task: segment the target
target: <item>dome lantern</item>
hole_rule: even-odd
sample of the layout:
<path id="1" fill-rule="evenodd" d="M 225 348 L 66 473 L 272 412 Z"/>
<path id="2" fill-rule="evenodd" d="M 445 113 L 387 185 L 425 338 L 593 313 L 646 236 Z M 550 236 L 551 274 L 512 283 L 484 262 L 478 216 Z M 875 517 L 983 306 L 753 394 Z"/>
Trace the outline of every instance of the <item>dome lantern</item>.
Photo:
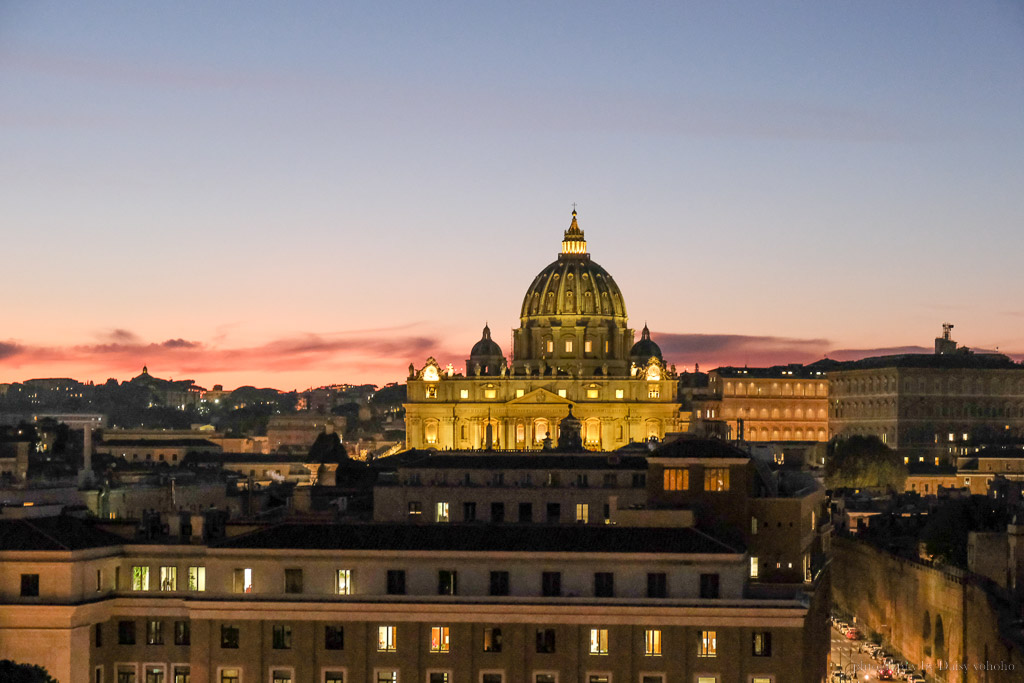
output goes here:
<path id="1" fill-rule="evenodd" d="M 562 245 L 561 255 L 587 256 L 586 243 L 583 231 L 579 227 L 577 220 L 577 213 L 574 207 L 572 214 L 571 226 L 565 231 Z"/>

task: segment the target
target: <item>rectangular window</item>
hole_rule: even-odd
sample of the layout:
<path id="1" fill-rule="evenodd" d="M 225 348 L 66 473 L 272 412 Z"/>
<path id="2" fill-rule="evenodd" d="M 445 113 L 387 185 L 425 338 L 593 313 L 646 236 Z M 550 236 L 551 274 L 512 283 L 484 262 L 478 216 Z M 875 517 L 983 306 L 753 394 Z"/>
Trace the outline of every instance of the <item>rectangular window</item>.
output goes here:
<path id="1" fill-rule="evenodd" d="M 351 570 L 347 569 L 338 569 L 336 576 L 336 593 L 339 595 L 351 595 L 352 591 Z"/>
<path id="2" fill-rule="evenodd" d="M 759 576 L 759 562 L 757 556 L 751 556 L 750 561 L 749 577 L 756 580 Z"/>
<path id="3" fill-rule="evenodd" d="M 252 592 L 253 586 L 252 568 L 237 568 L 233 570 L 233 593 L 248 593 Z"/>
<path id="4" fill-rule="evenodd" d="M 592 340 L 588 339 L 586 339 L 584 343 L 584 349 L 585 353 L 591 353 L 592 351 Z"/>
<path id="5" fill-rule="evenodd" d="M 586 394 L 588 399 L 599 399 L 599 389 L 593 388 L 588 388 Z"/>
<path id="6" fill-rule="evenodd" d="M 191 591 L 206 591 L 205 581 L 206 577 L 205 566 L 193 566 L 188 568 L 188 589 Z"/>
<path id="7" fill-rule="evenodd" d="M 616 399 L 620 399 L 624 398 L 624 390 L 622 389 L 616 389 L 615 392 L 615 397 Z"/>
<path id="8" fill-rule="evenodd" d="M 292 683 L 292 673 L 290 669 L 273 669 L 271 672 L 271 683 Z"/>
<path id="9" fill-rule="evenodd" d="M 160 566 L 160 591 L 177 591 L 177 571 L 175 566 Z"/>
<path id="10" fill-rule="evenodd" d="M 437 502 L 435 506 L 435 522 L 449 522 L 449 502 Z"/>
<path id="11" fill-rule="evenodd" d="M 472 522 L 476 521 L 476 503 L 471 501 L 463 502 L 463 522 Z"/>
<path id="12" fill-rule="evenodd" d="M 584 524 L 589 522 L 589 505 L 586 503 L 578 503 L 576 506 L 576 522 L 579 523 L 584 523 Z"/>
<path id="13" fill-rule="evenodd" d="M 496 398 L 496 389 L 490 388 L 484 388 L 484 397 L 487 399 L 492 399 Z"/>
<path id="14" fill-rule="evenodd" d="M 162 645 L 164 641 L 163 628 L 163 622 L 159 620 L 147 620 L 147 644 L 152 645 Z"/>
<path id="15" fill-rule="evenodd" d="M 524 396 L 525 394 L 525 390 L 523 389 L 516 389 L 516 398 L 520 398 Z"/>
<path id="16" fill-rule="evenodd" d="M 377 671 L 376 677 L 377 683 L 398 683 L 398 671 Z"/>
<path id="17" fill-rule="evenodd" d="M 173 669 L 173 683 L 191 683 L 190 666 L 184 665 L 176 665 Z"/>
<path id="18" fill-rule="evenodd" d="M 712 658 L 717 656 L 717 635 L 716 631 L 701 631 L 700 640 L 698 647 L 698 657 L 705 658 Z"/>
<path id="19" fill-rule="evenodd" d="M 396 651 L 396 626 L 378 626 L 378 645 L 377 650 L 383 652 L 392 652 Z"/>
<path id="20" fill-rule="evenodd" d="M 767 657 L 771 656 L 771 631 L 755 631 L 752 636 L 752 655 L 758 657 Z"/>
<path id="21" fill-rule="evenodd" d="M 149 590 L 149 566 L 133 566 L 132 571 L 132 591 L 144 591 Z"/>
<path id="22" fill-rule="evenodd" d="M 553 353 L 554 343 L 553 345 L 553 340 L 547 340 L 546 345 L 546 349 L 548 353 Z"/>
<path id="23" fill-rule="evenodd" d="M 660 398 L 660 389 L 659 385 L 655 384 L 649 384 L 649 388 L 648 393 L 649 398 Z"/>
<path id="24" fill-rule="evenodd" d="M 590 674 L 588 678 L 588 683 L 610 683 L 610 676 L 607 674 Z"/>
<path id="25" fill-rule="evenodd" d="M 590 629 L 590 654 L 595 654 L 604 655 L 608 654 L 608 629 Z"/>
<path id="26" fill-rule="evenodd" d="M 190 621 L 186 620 L 176 620 L 174 623 L 174 644 L 177 646 L 190 646 Z"/>
<path id="27" fill-rule="evenodd" d="M 500 627 L 485 627 L 483 638 L 483 652 L 492 653 L 497 653 L 502 651 L 502 632 Z"/>
<path id="28" fill-rule="evenodd" d="M 35 597 L 39 596 L 39 574 L 21 574 L 21 597 Z"/>
<path id="29" fill-rule="evenodd" d="M 573 351 L 573 341 L 574 340 L 568 339 L 566 340 L 565 341 L 565 353 L 569 353 Z"/>
<path id="30" fill-rule="evenodd" d="M 667 491 L 677 491 L 688 490 L 689 486 L 689 473 L 688 469 L 669 468 L 664 470 L 663 479 L 663 489 Z"/>
<path id="31" fill-rule="evenodd" d="M 344 672 L 336 670 L 329 670 L 324 672 L 324 683 L 344 683 Z"/>
<path id="32" fill-rule="evenodd" d="M 509 595 L 509 571 L 490 571 L 490 587 L 489 594 L 493 596 L 505 596 Z"/>
<path id="33" fill-rule="evenodd" d="M 450 650 L 450 631 L 449 627 L 443 626 L 436 626 L 431 628 L 430 653 L 448 653 Z"/>
<path id="34" fill-rule="evenodd" d="M 117 672 L 117 683 L 135 683 L 136 679 L 136 672 L 134 666 L 119 666 Z"/>
<path id="35" fill-rule="evenodd" d="M 560 519 L 560 503 L 546 503 L 546 522 L 553 524 L 559 523 Z"/>
<path id="36" fill-rule="evenodd" d="M 285 584 L 284 588 L 286 594 L 301 594 L 303 591 L 303 570 L 300 568 L 285 568 Z"/>
<path id="37" fill-rule="evenodd" d="M 428 683 L 449 683 L 450 677 L 449 672 L 445 671 L 431 671 L 428 675 Z"/>
<path id="38" fill-rule="evenodd" d="M 722 492 L 729 491 L 729 468 L 705 468 L 704 473 L 704 491 Z"/>
<path id="39" fill-rule="evenodd" d="M 700 597 L 703 599 L 715 599 L 719 598 L 719 574 L 715 573 L 702 573 L 700 576 Z"/>
<path id="40" fill-rule="evenodd" d="M 438 595 L 457 595 L 457 571 L 453 570 L 439 570 L 438 575 Z"/>
<path id="41" fill-rule="evenodd" d="M 221 670 L 220 683 L 239 683 L 240 679 L 240 670 L 236 668 L 226 668 Z"/>
<path id="42" fill-rule="evenodd" d="M 123 620 L 118 622 L 118 643 L 122 645 L 134 645 L 136 641 L 136 625 L 134 621 L 127 620 Z"/>
<path id="43" fill-rule="evenodd" d="M 273 649 L 291 649 L 292 645 L 292 628 L 288 625 L 273 625 L 272 630 L 272 645 Z"/>
<path id="44" fill-rule="evenodd" d="M 660 656 L 662 653 L 662 633 L 660 629 L 645 629 L 645 656 Z"/>
<path id="45" fill-rule="evenodd" d="M 418 516 L 422 514 L 422 505 L 420 501 L 410 501 L 408 504 L 408 516 Z"/>
<path id="46" fill-rule="evenodd" d="M 482 673 L 481 678 L 481 683 L 504 683 L 504 674 L 497 672 L 490 672 L 488 673 Z"/>
<path id="47" fill-rule="evenodd" d="M 164 667 L 160 665 L 146 665 L 144 668 L 145 683 L 164 683 L 165 671 Z"/>
<path id="48" fill-rule="evenodd" d="M 103 641 L 103 633 L 102 624 L 98 623 L 94 627 L 94 643 L 96 648 L 102 647 Z"/>
<path id="49" fill-rule="evenodd" d="M 505 516 L 505 507 L 503 502 L 491 502 L 491 523 L 500 523 L 504 522 Z"/>
<path id="50" fill-rule="evenodd" d="M 232 625 L 225 625 L 221 624 L 221 649 L 237 649 L 239 646 L 239 627 Z"/>
<path id="51" fill-rule="evenodd" d="M 758 522 L 757 518 L 752 516 L 751 519 L 751 526 L 750 531 L 751 535 L 757 535 L 758 531 Z"/>
<path id="52" fill-rule="evenodd" d="M 534 683 L 557 683 L 557 675 L 553 673 L 536 673 L 534 677 Z"/>
<path id="53" fill-rule="evenodd" d="M 594 593 L 595 597 L 614 597 L 614 574 L 611 572 L 594 572 Z"/>
<path id="54" fill-rule="evenodd" d="M 388 570 L 386 577 L 386 592 L 390 595 L 405 595 L 405 570 Z"/>
<path id="55" fill-rule="evenodd" d="M 460 392 L 460 398 L 463 399 L 468 399 L 469 397 L 469 393 L 468 389 L 461 389 Z"/>
<path id="56" fill-rule="evenodd" d="M 532 508 L 532 503 L 526 502 L 518 503 L 518 521 L 521 523 L 530 523 L 533 521 Z"/>
<path id="57" fill-rule="evenodd" d="M 536 649 L 537 653 L 555 653 L 555 629 L 551 628 L 536 629 Z"/>
<path id="58" fill-rule="evenodd" d="M 667 574 L 663 572 L 653 572 L 647 574 L 647 598 L 663 598 L 667 597 Z"/>
<path id="59" fill-rule="evenodd" d="M 641 677 L 641 683 L 664 683 L 664 678 L 662 675 L 654 674 L 646 674 Z"/>
<path id="60" fill-rule="evenodd" d="M 344 627 L 339 625 L 326 625 L 324 629 L 324 646 L 325 650 L 344 650 Z"/>
<path id="61" fill-rule="evenodd" d="M 546 597 L 554 597 L 561 596 L 561 572 L 542 572 L 542 595 Z"/>
<path id="62" fill-rule="evenodd" d="M 567 393 L 566 389 L 558 389 L 557 392 L 558 396 L 562 398 L 566 398 L 567 394 Z"/>

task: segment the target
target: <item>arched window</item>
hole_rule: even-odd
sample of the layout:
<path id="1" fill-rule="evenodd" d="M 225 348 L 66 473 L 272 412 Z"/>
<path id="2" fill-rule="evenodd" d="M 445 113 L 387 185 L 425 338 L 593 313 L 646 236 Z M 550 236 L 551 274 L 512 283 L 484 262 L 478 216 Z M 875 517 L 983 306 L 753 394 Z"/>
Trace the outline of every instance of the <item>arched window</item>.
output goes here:
<path id="1" fill-rule="evenodd" d="M 585 443 L 589 446 L 600 446 L 600 421 L 595 418 L 584 420 L 584 437 Z"/>
<path id="2" fill-rule="evenodd" d="M 522 422 L 516 423 L 516 442 L 521 444 L 525 442 L 525 426 Z"/>
<path id="3" fill-rule="evenodd" d="M 944 657 L 945 651 L 945 644 L 943 623 L 941 615 L 937 614 L 935 618 L 934 639 L 934 654 L 936 658 Z"/>
<path id="4" fill-rule="evenodd" d="M 548 436 L 549 426 L 547 419 L 543 418 L 537 418 L 534 423 L 534 441 L 539 444 Z"/>
<path id="5" fill-rule="evenodd" d="M 652 438 L 661 439 L 660 426 L 660 421 L 651 419 L 646 422 L 646 435 L 648 439 Z"/>
<path id="6" fill-rule="evenodd" d="M 584 295 L 583 306 L 583 310 L 585 314 L 589 314 L 593 313 L 593 299 L 591 291 L 587 291 Z"/>
<path id="7" fill-rule="evenodd" d="M 424 422 L 424 442 L 428 444 L 436 444 L 438 440 L 438 422 L 435 420 L 428 420 Z"/>

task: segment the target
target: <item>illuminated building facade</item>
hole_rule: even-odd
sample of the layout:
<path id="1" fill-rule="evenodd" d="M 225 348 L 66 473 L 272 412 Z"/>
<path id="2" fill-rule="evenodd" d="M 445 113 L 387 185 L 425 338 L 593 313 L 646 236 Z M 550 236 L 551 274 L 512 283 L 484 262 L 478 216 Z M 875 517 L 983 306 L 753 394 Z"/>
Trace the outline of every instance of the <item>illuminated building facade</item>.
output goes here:
<path id="1" fill-rule="evenodd" d="M 485 325 L 481 339 L 472 348 L 464 376 L 430 358 L 418 369 L 410 364 L 406 405 L 406 443 L 409 448 L 465 449 L 493 448 L 523 450 L 542 449 L 546 438 L 557 440 L 558 422 L 570 412 L 581 421 L 584 446 L 593 450 L 610 450 L 629 443 L 664 437 L 667 432 L 685 431 L 689 415 L 679 411 L 675 368 L 666 366 L 660 350 L 645 327 L 640 340 L 634 343 L 634 331 L 628 327 L 624 297 L 609 273 L 591 259 L 575 210 L 557 259 L 539 273 L 528 288 L 521 308 L 521 325 L 513 333 L 512 359 L 507 359 Z"/>

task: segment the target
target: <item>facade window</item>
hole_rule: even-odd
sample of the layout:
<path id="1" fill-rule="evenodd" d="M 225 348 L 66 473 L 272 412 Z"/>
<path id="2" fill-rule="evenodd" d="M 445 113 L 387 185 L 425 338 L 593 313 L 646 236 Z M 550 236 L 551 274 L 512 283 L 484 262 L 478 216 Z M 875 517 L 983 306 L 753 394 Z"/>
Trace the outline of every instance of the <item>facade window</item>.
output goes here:
<path id="1" fill-rule="evenodd" d="M 238 649 L 239 645 L 239 627 L 232 625 L 221 624 L 221 649 Z"/>
<path id="2" fill-rule="evenodd" d="M 594 593 L 595 597 L 614 597 L 614 574 L 611 572 L 594 572 Z"/>
<path id="3" fill-rule="evenodd" d="M 564 346 L 565 350 L 566 353 L 570 353 L 572 352 L 574 347 L 573 340 L 569 339 L 567 339 Z"/>
<path id="4" fill-rule="evenodd" d="M 560 522 L 560 503 L 546 503 L 546 522 L 550 524 L 555 524 Z"/>
<path id="5" fill-rule="evenodd" d="M 588 339 L 586 339 L 584 343 L 584 349 L 585 353 L 591 353 L 592 351 L 592 340 Z"/>
<path id="6" fill-rule="evenodd" d="M 173 683 L 191 683 L 190 666 L 186 665 L 177 665 L 173 667 Z"/>
<path id="7" fill-rule="evenodd" d="M 664 677 L 659 674 L 644 674 L 641 678 L 641 683 L 664 683 Z"/>
<path id="8" fill-rule="evenodd" d="M 149 590 L 149 566 L 133 566 L 132 571 L 132 591 L 145 591 Z"/>
<path id="9" fill-rule="evenodd" d="M 758 522 L 757 518 L 752 516 L 751 519 L 751 524 L 750 531 L 751 535 L 757 535 L 758 531 Z"/>
<path id="10" fill-rule="evenodd" d="M 729 468 L 705 468 L 704 473 L 704 491 L 722 492 L 729 491 Z"/>
<path id="11" fill-rule="evenodd" d="M 233 570 L 233 593 L 250 593 L 253 589 L 253 573 L 251 568 L 237 568 Z"/>
<path id="12" fill-rule="evenodd" d="M 128 620 L 123 620 L 118 622 L 118 643 L 121 645 L 134 645 L 136 641 L 136 625 L 134 621 Z"/>
<path id="13" fill-rule="evenodd" d="M 490 571 L 490 578 L 489 594 L 493 596 L 505 596 L 509 595 L 510 588 L 509 575 L 509 571 Z"/>
<path id="14" fill-rule="evenodd" d="M 533 521 L 532 508 L 532 504 L 528 502 L 522 502 L 518 504 L 518 521 L 521 523 L 529 523 Z"/>
<path id="15" fill-rule="evenodd" d="M 492 399 L 496 398 L 496 389 L 490 388 L 484 388 L 484 397 L 487 399 Z"/>
<path id="16" fill-rule="evenodd" d="M 392 652 L 396 651 L 396 626 L 378 626 L 378 643 L 377 650 L 381 652 Z"/>
<path id="17" fill-rule="evenodd" d="M 160 665 L 146 665 L 144 668 L 145 683 L 164 683 L 165 671 L 164 667 Z"/>
<path id="18" fill-rule="evenodd" d="M 160 566 L 160 591 L 177 591 L 177 568 L 174 566 Z"/>
<path id="19" fill-rule="evenodd" d="M 428 673 L 428 683 L 449 683 L 450 679 L 449 671 L 432 671 Z"/>
<path id="20" fill-rule="evenodd" d="M 21 574 L 21 591 L 20 593 L 22 597 L 35 597 L 39 596 L 39 574 Z"/>
<path id="21" fill-rule="evenodd" d="M 206 575 L 205 566 L 192 566 L 188 568 L 188 589 L 191 591 L 205 591 L 206 587 L 205 583 Z"/>
<path id="22" fill-rule="evenodd" d="M 378 670 L 376 673 L 376 683 L 398 683 L 398 672 L 389 670 Z"/>
<path id="23" fill-rule="evenodd" d="M 624 390 L 622 389 L 616 389 L 615 392 L 615 397 L 616 399 L 620 399 L 624 398 Z"/>
<path id="24" fill-rule="evenodd" d="M 128 666 L 119 666 L 117 670 L 117 683 L 136 683 L 136 670 L 133 664 Z"/>
<path id="25" fill-rule="evenodd" d="M 599 389 L 593 388 L 588 388 L 586 394 L 588 399 L 599 399 Z"/>
<path id="26" fill-rule="evenodd" d="M 505 519 L 505 505 L 501 502 L 491 502 L 491 523 L 502 523 Z"/>
<path id="27" fill-rule="evenodd" d="M 717 656 L 717 635 L 716 631 L 701 631 L 700 640 L 698 647 L 698 657 L 705 658 L 712 658 Z"/>
<path id="28" fill-rule="evenodd" d="M 436 386 L 432 385 L 427 385 L 425 392 L 425 398 L 432 399 L 437 397 L 437 391 Z"/>
<path id="29" fill-rule="evenodd" d="M 589 654 L 605 655 L 608 654 L 608 629 L 590 629 L 590 643 Z"/>
<path id="30" fill-rule="evenodd" d="M 438 575 L 438 595 L 457 595 L 457 570 L 439 570 Z"/>
<path id="31" fill-rule="evenodd" d="M 667 574 L 663 572 L 653 572 L 647 574 L 647 598 L 663 598 L 667 597 Z"/>
<path id="32" fill-rule="evenodd" d="M 688 490 L 689 486 L 689 469 L 684 469 L 670 468 L 664 470 L 663 479 L 663 489 L 667 491 L 679 491 Z"/>
<path id="33" fill-rule="evenodd" d="M 239 683 L 240 679 L 240 670 L 236 668 L 226 668 L 221 670 L 220 683 Z"/>
<path id="34" fill-rule="evenodd" d="M 303 591 L 303 572 L 301 568 L 285 568 L 285 593 L 294 594 L 301 594 Z"/>
<path id="35" fill-rule="evenodd" d="M 272 626 L 272 645 L 273 649 L 291 649 L 292 645 L 292 628 L 288 625 L 279 625 Z"/>
<path id="36" fill-rule="evenodd" d="M 752 655 L 758 657 L 767 657 L 771 656 L 771 631 L 758 631 L 753 633 L 752 638 Z"/>
<path id="37" fill-rule="evenodd" d="M 584 523 L 584 524 L 589 522 L 589 505 L 586 503 L 578 503 L 576 506 L 576 522 L 579 523 Z"/>
<path id="38" fill-rule="evenodd" d="M 190 646 L 190 621 L 186 620 L 178 620 L 174 622 L 174 644 L 177 646 Z"/>
<path id="39" fill-rule="evenodd" d="M 558 389 L 557 392 L 558 396 L 562 398 L 566 398 L 567 397 L 567 393 L 566 389 Z"/>
<path id="40" fill-rule="evenodd" d="M 553 342 L 554 341 L 550 339 L 546 341 L 546 349 L 548 353 L 553 353 L 554 346 Z"/>
<path id="41" fill-rule="evenodd" d="M 463 399 L 468 399 L 469 397 L 469 393 L 468 389 L 461 389 L 460 392 L 460 398 Z"/>
<path id="42" fill-rule="evenodd" d="M 420 501 L 410 501 L 408 504 L 408 516 L 418 516 L 422 514 L 422 505 Z"/>
<path id="43" fill-rule="evenodd" d="M 645 656 L 660 656 L 662 653 L 662 631 L 659 629 L 645 629 Z"/>
<path id="44" fill-rule="evenodd" d="M 272 669 L 271 674 L 271 683 L 292 683 L 292 671 L 289 669 Z"/>
<path id="45" fill-rule="evenodd" d="M 352 595 L 352 582 L 351 578 L 352 572 L 350 569 L 338 569 L 336 576 L 336 594 L 341 595 Z"/>
<path id="46" fill-rule="evenodd" d="M 329 670 L 324 672 L 324 683 L 344 683 L 344 672 L 337 670 Z"/>
<path id="47" fill-rule="evenodd" d="M 557 683 L 557 674 L 553 673 L 536 673 L 534 677 L 534 683 Z"/>
<path id="48" fill-rule="evenodd" d="M 765 676 L 755 676 L 751 678 L 751 683 L 773 683 L 771 677 Z"/>
<path id="49" fill-rule="evenodd" d="M 445 523 L 450 521 L 449 514 L 449 502 L 437 502 L 435 506 L 435 522 Z"/>
<path id="50" fill-rule="evenodd" d="M 561 596 L 561 572 L 542 572 L 542 595 L 546 597 L 554 597 Z"/>
<path id="51" fill-rule="evenodd" d="M 344 650 L 344 627 L 339 625 L 326 625 L 324 628 L 324 646 L 325 650 Z"/>
<path id="52" fill-rule="evenodd" d="M 448 653 L 450 650 L 450 631 L 449 627 L 443 626 L 436 626 L 431 628 L 430 645 L 430 653 Z"/>
<path id="53" fill-rule="evenodd" d="M 481 683 L 504 683 L 504 677 L 503 673 L 497 672 L 486 672 L 481 674 Z"/>
<path id="54" fill-rule="evenodd" d="M 162 620 L 147 620 L 147 644 L 152 645 L 161 645 L 164 643 L 163 624 Z"/>
<path id="55" fill-rule="evenodd" d="M 751 556 L 750 560 L 749 577 L 753 579 L 759 578 L 759 562 L 757 556 Z"/>
<path id="56" fill-rule="evenodd" d="M 102 647 L 103 641 L 103 629 L 101 623 L 97 623 L 94 627 L 94 644 L 96 648 Z"/>
<path id="57" fill-rule="evenodd" d="M 555 653 L 555 628 L 544 628 L 536 630 L 536 653 Z"/>
<path id="58" fill-rule="evenodd" d="M 390 595 L 404 595 L 406 591 L 405 586 L 405 570 L 388 570 L 386 576 L 386 592 Z"/>
<path id="59" fill-rule="evenodd" d="M 702 573 L 700 576 L 700 597 L 703 599 L 715 599 L 719 598 L 719 574 L 715 573 Z"/>
<path id="60" fill-rule="evenodd" d="M 471 522 L 476 521 L 476 503 L 472 501 L 463 502 L 463 522 Z"/>
<path id="61" fill-rule="evenodd" d="M 492 653 L 497 653 L 502 651 L 502 632 L 500 627 L 485 627 L 483 637 L 483 652 Z"/>

